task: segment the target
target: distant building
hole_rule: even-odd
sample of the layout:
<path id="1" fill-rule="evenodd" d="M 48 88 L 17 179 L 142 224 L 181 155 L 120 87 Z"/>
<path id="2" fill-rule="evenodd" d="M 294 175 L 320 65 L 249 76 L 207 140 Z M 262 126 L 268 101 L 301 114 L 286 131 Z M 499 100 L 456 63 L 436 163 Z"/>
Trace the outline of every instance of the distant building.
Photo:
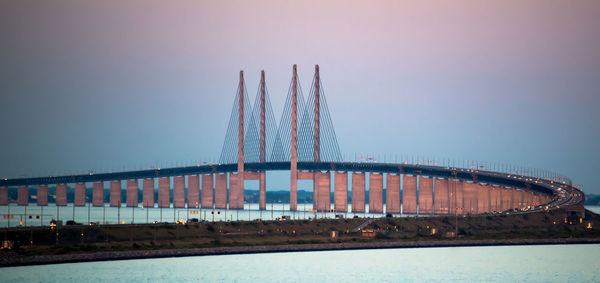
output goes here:
<path id="1" fill-rule="evenodd" d="M 365 230 L 361 230 L 361 236 L 364 237 L 375 237 L 375 231 L 372 229 L 363 229 Z"/>

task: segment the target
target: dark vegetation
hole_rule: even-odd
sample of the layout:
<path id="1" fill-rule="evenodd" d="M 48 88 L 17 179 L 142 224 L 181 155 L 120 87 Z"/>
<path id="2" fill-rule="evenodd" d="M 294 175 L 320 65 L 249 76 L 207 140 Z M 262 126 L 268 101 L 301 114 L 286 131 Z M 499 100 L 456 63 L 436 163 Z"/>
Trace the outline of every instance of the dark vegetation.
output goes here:
<path id="1" fill-rule="evenodd" d="M 2 239 L 15 241 L 15 249 L 8 252 L 26 255 L 85 253 L 103 251 L 143 250 L 237 246 L 273 245 L 352 242 L 393 241 L 421 241 L 451 239 L 471 240 L 494 239 L 539 239 L 562 238 L 600 238 L 600 216 L 587 211 L 584 219 L 570 219 L 565 224 L 565 212 L 561 210 L 546 212 L 540 212 L 518 215 L 475 216 L 458 217 L 450 216 L 428 217 L 379 218 L 363 228 L 375 232 L 374 237 L 363 237 L 360 233 L 351 231 L 368 219 L 331 219 L 276 221 L 205 222 L 186 224 L 151 224 L 95 226 L 81 225 L 63 226 L 52 229 L 48 227 L 27 227 L 3 229 Z M 339 235 L 335 238 L 331 237 L 331 231 L 338 231 Z M 589 230 L 588 223 L 594 228 Z M 452 235 L 457 230 L 458 236 Z"/>

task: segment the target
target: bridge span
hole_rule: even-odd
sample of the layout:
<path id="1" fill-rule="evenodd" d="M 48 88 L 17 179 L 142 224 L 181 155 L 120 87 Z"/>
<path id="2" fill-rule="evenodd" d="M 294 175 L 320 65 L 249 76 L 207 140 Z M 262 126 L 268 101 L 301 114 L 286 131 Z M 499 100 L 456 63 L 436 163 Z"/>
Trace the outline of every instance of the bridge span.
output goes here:
<path id="1" fill-rule="evenodd" d="M 317 176 L 314 194 L 314 209 L 323 212 L 330 211 L 347 212 L 350 198 L 352 212 L 431 215 L 456 214 L 474 214 L 529 211 L 581 204 L 584 197 L 582 192 L 571 185 L 559 183 L 547 179 L 487 171 L 438 166 L 406 164 L 354 162 L 298 162 L 298 175 L 310 174 Z M 48 185 L 57 185 L 55 200 L 57 206 L 66 206 L 67 183 L 75 187 L 74 206 L 86 206 L 85 190 L 90 187 L 85 183 L 91 183 L 93 206 L 103 206 L 105 182 L 110 186 L 110 206 L 121 206 L 122 181 L 126 181 L 126 207 L 135 207 L 139 205 L 139 184 L 142 179 L 142 195 L 141 202 L 144 207 L 172 207 L 169 199 L 173 198 L 173 207 L 185 208 L 236 209 L 229 204 L 233 200 L 244 200 L 243 191 L 231 187 L 240 186 L 236 179 L 237 164 L 211 164 L 205 165 L 120 172 L 0 180 L 0 205 L 8 205 L 8 187 L 18 187 L 18 205 L 28 205 L 29 195 L 29 186 L 37 186 L 37 205 L 44 206 L 48 204 Z M 290 171 L 290 162 L 245 163 L 246 174 L 250 179 L 255 175 L 273 170 Z M 369 184 L 369 211 L 365 210 L 366 188 Z M 265 210 L 266 198 L 260 194 L 260 209 Z M 384 179 L 386 191 L 386 211 L 383 211 L 383 197 Z M 155 181 L 158 180 L 158 200 L 154 201 Z M 348 180 L 351 184 L 351 194 L 349 199 Z M 330 196 L 332 186 L 334 198 L 332 203 Z M 232 195 L 237 191 L 242 195 Z M 187 197 L 184 192 L 187 186 Z M 333 173 L 333 185 L 331 179 Z"/>
<path id="2" fill-rule="evenodd" d="M 534 210 L 582 205 L 584 194 L 563 178 L 549 177 L 532 177 L 525 174 L 516 174 L 450 167 L 400 163 L 347 162 L 342 160 L 324 94 L 318 65 L 315 66 L 315 73 L 307 101 L 303 97 L 297 74 L 297 68 L 294 64 L 288 95 L 279 127 L 275 125 L 263 71 L 254 107 L 250 106 L 242 70 L 239 74 L 239 82 L 219 164 L 120 172 L 0 180 L 0 206 L 9 204 L 9 187 L 17 187 L 17 204 L 29 205 L 29 186 L 37 186 L 37 205 L 48 206 L 48 184 L 56 184 L 56 206 L 67 206 L 67 184 L 74 184 L 74 206 L 86 206 L 86 183 L 92 183 L 92 206 L 104 206 L 104 189 L 107 181 L 110 189 L 110 206 L 121 207 L 122 181 L 126 181 L 126 205 L 133 208 L 139 205 L 139 184 L 142 179 L 142 207 L 171 207 L 171 197 L 173 208 L 244 209 L 244 182 L 250 180 L 259 181 L 259 210 L 266 210 L 266 170 L 285 170 L 290 172 L 290 192 L 289 209 L 296 212 L 298 203 L 298 180 L 311 180 L 313 184 L 313 209 L 324 212 L 328 211 L 366 213 L 367 186 L 369 213 L 444 215 L 453 214 L 476 214 L 505 212 L 518 213 Z M 158 200 L 153 198 L 158 181 Z M 330 194 L 333 184 L 333 202 Z"/>

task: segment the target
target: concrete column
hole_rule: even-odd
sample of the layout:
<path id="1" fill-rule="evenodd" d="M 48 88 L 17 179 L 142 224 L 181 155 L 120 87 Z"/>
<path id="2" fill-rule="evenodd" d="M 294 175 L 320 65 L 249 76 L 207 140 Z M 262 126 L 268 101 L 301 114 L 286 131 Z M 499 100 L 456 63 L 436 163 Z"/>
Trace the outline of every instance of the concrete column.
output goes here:
<path id="1" fill-rule="evenodd" d="M 46 185 L 38 185 L 37 192 L 37 205 L 40 206 L 47 206 L 48 204 L 48 186 Z"/>
<path id="2" fill-rule="evenodd" d="M 520 210 L 524 207 L 523 200 L 523 192 L 520 190 L 515 189 L 517 188 L 513 188 L 514 192 L 515 202 L 515 208 L 519 209 Z"/>
<path id="3" fill-rule="evenodd" d="M 138 193 L 139 187 L 138 180 L 136 179 L 129 179 L 131 180 L 127 180 L 126 197 L 126 203 L 127 207 L 138 207 Z"/>
<path id="4" fill-rule="evenodd" d="M 310 172 L 312 176 L 313 186 L 313 208 L 316 208 L 318 211 L 319 203 L 319 197 L 318 180 L 318 172 Z M 299 175 L 299 179 L 302 180 L 302 177 L 301 179 Z M 307 173 L 305 172 L 300 172 L 303 173 Z"/>
<path id="5" fill-rule="evenodd" d="M 534 203 L 533 198 L 533 193 L 529 192 L 528 191 L 527 197 L 528 195 L 528 201 L 527 205 L 529 206 L 533 206 Z"/>
<path id="6" fill-rule="evenodd" d="M 266 210 L 266 172 L 260 172 L 259 189 L 259 210 Z"/>
<path id="7" fill-rule="evenodd" d="M 503 202 L 502 200 L 503 205 L 502 207 L 502 211 L 505 211 L 511 209 L 511 204 L 510 206 L 512 196 L 511 191 L 510 189 L 503 187 L 502 190 L 502 196 Z"/>
<path id="8" fill-rule="evenodd" d="M 147 178 L 143 180 L 143 206 L 147 208 L 152 207 L 154 207 L 155 202 L 154 197 L 155 187 L 154 178 Z"/>
<path id="9" fill-rule="evenodd" d="M 175 176 L 173 179 L 174 188 L 173 191 L 173 207 L 178 208 L 185 208 L 185 176 Z"/>
<path id="10" fill-rule="evenodd" d="M 231 173 L 229 175 L 229 209 L 243 209 L 243 205 L 244 201 L 243 197 L 242 186 L 243 180 L 241 183 L 239 178 L 239 174 Z"/>
<path id="11" fill-rule="evenodd" d="M 351 197 L 352 204 L 352 212 L 357 213 L 365 213 L 365 173 L 352 172 L 352 199 Z"/>
<path id="12" fill-rule="evenodd" d="M 227 207 L 227 174 L 220 174 L 220 173 L 215 175 L 215 208 L 220 209 L 226 209 Z"/>
<path id="13" fill-rule="evenodd" d="M 205 174 L 203 175 L 202 176 L 202 189 L 201 206 L 203 208 L 213 208 L 213 174 Z"/>
<path id="14" fill-rule="evenodd" d="M 469 182 L 464 182 L 463 184 L 465 213 L 468 214 L 477 214 L 477 209 L 476 209 L 478 204 L 477 197 L 477 184 Z"/>
<path id="15" fill-rule="evenodd" d="M 435 178 L 434 181 L 434 214 L 448 214 L 449 208 L 449 189 L 448 191 L 449 184 L 448 179 L 443 179 Z"/>
<path id="16" fill-rule="evenodd" d="M 19 186 L 18 189 L 18 195 L 17 204 L 20 206 L 24 206 L 28 205 L 29 196 L 28 187 L 29 186 Z"/>
<path id="17" fill-rule="evenodd" d="M 348 174 L 345 172 L 334 172 L 334 207 L 337 212 L 347 212 L 348 208 L 347 201 L 348 195 Z"/>
<path id="18" fill-rule="evenodd" d="M 261 71 L 260 94 L 260 142 L 259 146 L 260 162 L 266 162 L 266 99 L 265 74 L 264 70 Z M 266 173 L 261 171 L 259 179 L 259 210 L 266 210 Z"/>
<path id="19" fill-rule="evenodd" d="M 159 178 L 158 199 L 158 207 L 163 208 L 169 208 L 170 206 L 170 186 L 171 184 L 170 177 L 161 177 Z"/>
<path id="20" fill-rule="evenodd" d="M 314 162 L 320 162 L 320 82 L 319 65 L 315 65 L 315 69 L 314 92 L 314 102 L 315 106 L 314 113 L 314 143 L 313 141 L 314 149 Z"/>
<path id="21" fill-rule="evenodd" d="M 231 177 L 234 175 L 230 174 L 230 185 L 233 182 L 236 186 L 230 186 L 230 208 L 243 209 L 244 183 L 244 115 L 244 82 L 243 71 L 240 71 L 239 97 L 238 134 L 238 161 L 237 180 L 232 180 Z M 231 199 L 238 200 L 232 204 Z M 240 205 L 240 198 L 241 200 L 241 208 Z"/>
<path id="22" fill-rule="evenodd" d="M 92 200 L 92 205 L 96 207 L 103 206 L 104 204 L 104 183 L 102 182 L 95 182 L 93 183 Z"/>
<path id="23" fill-rule="evenodd" d="M 509 195 L 510 199 L 508 203 L 508 209 L 513 210 L 515 206 L 514 205 L 514 189 L 510 188 L 507 190 L 509 191 Z"/>
<path id="24" fill-rule="evenodd" d="M 497 195 L 497 211 L 499 212 L 503 211 L 503 202 L 502 204 L 503 198 L 503 187 L 499 187 L 496 193 Z"/>
<path id="25" fill-rule="evenodd" d="M 56 187 L 56 205 L 59 206 L 66 206 L 67 204 L 67 185 L 65 184 L 57 184 Z"/>
<path id="26" fill-rule="evenodd" d="M 85 206 L 86 204 L 86 197 L 85 193 L 86 189 L 85 183 L 76 183 L 75 186 L 74 205 L 77 206 Z"/>
<path id="27" fill-rule="evenodd" d="M 370 187 L 369 194 L 369 213 L 383 213 L 383 174 L 369 173 L 369 189 Z"/>
<path id="28" fill-rule="evenodd" d="M 317 210 L 320 211 L 325 212 L 329 211 L 330 207 L 330 203 L 331 181 L 331 176 L 330 172 L 315 172 L 317 187 L 318 197 Z"/>
<path id="29" fill-rule="evenodd" d="M 498 211 L 500 212 L 504 210 L 504 195 L 503 197 L 504 191 L 504 187 L 500 186 L 498 190 L 499 199 L 498 204 Z"/>
<path id="30" fill-rule="evenodd" d="M 290 211 L 297 211 L 297 182 L 298 178 L 297 161 L 297 69 L 295 63 L 293 66 L 292 89 L 292 102 L 291 109 L 292 107 L 291 128 L 291 153 L 290 176 L 291 180 L 290 189 Z"/>
<path id="31" fill-rule="evenodd" d="M 432 178 L 424 176 L 420 176 L 419 179 L 419 214 L 433 214 L 433 182 Z"/>
<path id="32" fill-rule="evenodd" d="M 492 211 L 494 211 L 498 212 L 501 210 L 500 201 L 500 192 L 501 188 L 499 187 L 493 186 L 492 189 L 491 193 L 492 207 L 491 206 Z"/>
<path id="33" fill-rule="evenodd" d="M 455 214 L 455 213 L 460 215 L 466 213 L 463 198 L 463 181 L 453 179 L 449 182 L 451 182 L 451 214 Z"/>
<path id="34" fill-rule="evenodd" d="M 263 163 L 266 162 L 266 125 L 265 127 L 266 121 L 265 117 L 266 111 L 266 95 L 265 78 L 265 74 L 264 70 L 261 70 L 260 91 L 260 125 L 259 156 L 259 161 Z"/>
<path id="35" fill-rule="evenodd" d="M 197 175 L 188 175 L 188 190 L 187 207 L 190 208 L 199 208 L 200 206 L 200 183 L 199 176 Z"/>
<path id="36" fill-rule="evenodd" d="M 8 205 L 8 187 L 0 187 L 0 205 Z"/>
<path id="37" fill-rule="evenodd" d="M 401 212 L 400 186 L 400 175 L 391 174 L 387 174 L 386 179 L 386 213 L 396 214 L 400 214 Z"/>
<path id="38" fill-rule="evenodd" d="M 489 208 L 490 212 L 497 211 L 497 210 L 494 197 L 495 197 L 495 191 L 497 188 L 497 186 L 491 185 L 490 184 L 489 193 Z"/>
<path id="39" fill-rule="evenodd" d="M 515 188 L 511 188 L 511 207 L 509 208 L 513 209 L 518 208 L 517 190 Z"/>
<path id="40" fill-rule="evenodd" d="M 110 206 L 113 207 L 120 207 L 121 205 L 121 183 L 120 179 L 115 181 L 111 181 L 110 184 Z"/>
<path id="41" fill-rule="evenodd" d="M 417 214 L 417 177 L 415 176 L 403 175 L 403 179 L 402 202 L 402 208 L 403 214 Z"/>
<path id="42" fill-rule="evenodd" d="M 477 198 L 478 202 L 477 207 L 478 213 L 485 213 L 489 212 L 489 208 L 487 205 L 489 204 L 488 200 L 490 199 L 486 196 L 488 195 L 488 190 L 489 186 L 480 184 L 478 184 L 477 187 Z"/>

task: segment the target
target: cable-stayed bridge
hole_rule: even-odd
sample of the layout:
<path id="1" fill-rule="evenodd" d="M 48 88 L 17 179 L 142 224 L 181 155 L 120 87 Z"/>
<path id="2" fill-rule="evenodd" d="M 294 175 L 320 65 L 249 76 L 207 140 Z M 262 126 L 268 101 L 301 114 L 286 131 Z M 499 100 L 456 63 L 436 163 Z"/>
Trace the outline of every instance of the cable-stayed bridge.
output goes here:
<path id="1" fill-rule="evenodd" d="M 315 66 L 315 71 L 306 100 L 294 65 L 292 69 L 292 76 L 282 115 L 277 125 L 263 71 L 253 104 L 246 88 L 243 71 L 240 71 L 238 86 L 218 164 L 118 172 L 0 180 L 0 205 L 9 205 L 9 190 L 17 189 L 17 205 L 29 205 L 29 186 L 37 186 L 36 201 L 39 206 L 48 206 L 48 185 L 56 184 L 55 202 L 57 206 L 67 206 L 67 184 L 74 184 L 74 206 L 105 206 L 104 189 L 107 181 L 110 188 L 109 206 L 120 207 L 122 187 L 125 180 L 126 206 L 131 207 L 147 207 L 159 207 L 244 210 L 244 182 L 250 180 L 259 181 L 259 210 L 266 210 L 266 170 L 284 170 L 290 172 L 290 189 L 289 210 L 298 211 L 298 180 L 309 180 L 313 181 L 313 209 L 323 212 L 329 211 L 363 213 L 370 213 L 438 215 L 517 213 L 563 207 L 575 207 L 582 211 L 583 192 L 573 186 L 568 178 L 551 175 L 536 176 L 523 172 L 517 174 L 469 168 L 403 162 L 399 163 L 357 162 L 343 160 L 326 99 L 319 71 L 319 65 Z M 91 183 L 92 199 L 86 200 L 87 183 Z M 158 200 L 153 198 L 158 182 Z M 366 199 L 368 185 L 368 204 Z"/>

